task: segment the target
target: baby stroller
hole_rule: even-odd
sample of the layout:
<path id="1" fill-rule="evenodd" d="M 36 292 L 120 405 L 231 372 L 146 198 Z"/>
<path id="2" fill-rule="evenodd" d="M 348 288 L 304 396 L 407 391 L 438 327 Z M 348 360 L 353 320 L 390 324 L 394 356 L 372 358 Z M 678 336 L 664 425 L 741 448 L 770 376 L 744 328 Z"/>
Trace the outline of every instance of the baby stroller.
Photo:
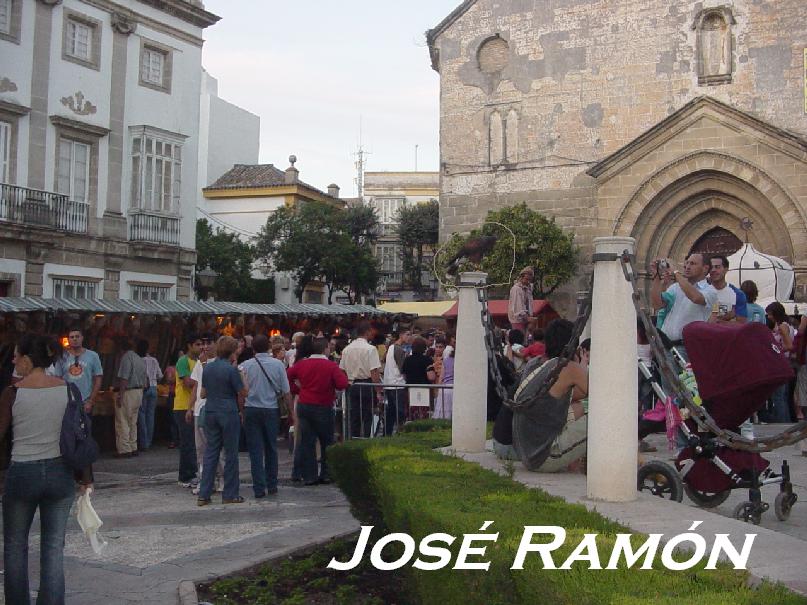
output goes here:
<path id="1" fill-rule="evenodd" d="M 739 433 L 739 426 L 764 407 L 767 399 L 778 386 L 792 378 L 793 373 L 787 358 L 783 355 L 766 326 L 758 323 L 726 325 L 695 322 L 684 328 L 683 339 L 698 385 L 698 389 L 705 409 L 719 428 Z M 787 461 L 783 462 L 781 474 L 773 473 L 769 462 L 758 453 L 733 448 L 718 441 L 716 435 L 699 427 L 692 418 L 680 425 L 687 443 L 677 457 L 676 466 L 688 495 L 697 505 L 708 508 L 717 506 L 726 500 L 732 489 L 749 489 L 749 500 L 738 504 L 733 513 L 735 518 L 757 524 L 769 505 L 761 501 L 761 486 L 779 483 L 780 491 L 775 500 L 775 512 L 778 519 L 786 520 L 797 497 L 793 492 Z"/>

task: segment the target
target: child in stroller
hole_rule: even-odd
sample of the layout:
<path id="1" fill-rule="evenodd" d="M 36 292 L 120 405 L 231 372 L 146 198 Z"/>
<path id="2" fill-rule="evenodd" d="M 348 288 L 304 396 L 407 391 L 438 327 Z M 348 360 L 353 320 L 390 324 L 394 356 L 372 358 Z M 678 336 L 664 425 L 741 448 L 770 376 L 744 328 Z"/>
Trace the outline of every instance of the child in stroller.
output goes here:
<path id="1" fill-rule="evenodd" d="M 792 378 L 793 372 L 786 357 L 777 346 L 765 325 L 754 323 L 731 325 L 694 322 L 685 328 L 683 335 L 685 344 L 697 381 L 704 407 L 719 429 L 739 432 L 740 425 L 765 405 L 766 400 L 776 387 Z M 686 438 L 686 445 L 678 455 L 676 465 L 687 494 L 697 504 L 704 507 L 714 507 L 724 502 L 732 489 L 749 489 L 749 500 L 741 503 L 734 509 L 734 517 L 757 524 L 769 505 L 761 501 L 761 486 L 780 483 L 780 492 L 775 499 L 775 513 L 780 520 L 786 520 L 797 498 L 792 489 L 787 462 L 783 463 L 781 474 L 772 473 L 769 462 L 758 453 L 732 447 L 719 442 L 714 434 L 699 427 L 694 420 L 690 419 L 680 426 Z M 643 481 L 640 468 L 640 489 Z"/>

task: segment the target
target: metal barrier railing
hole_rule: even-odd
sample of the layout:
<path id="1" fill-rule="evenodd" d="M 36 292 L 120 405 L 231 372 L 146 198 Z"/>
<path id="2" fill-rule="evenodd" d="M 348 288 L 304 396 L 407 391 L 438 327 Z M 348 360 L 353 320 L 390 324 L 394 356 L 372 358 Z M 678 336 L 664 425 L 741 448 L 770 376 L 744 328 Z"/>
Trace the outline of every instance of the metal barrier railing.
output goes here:
<path id="1" fill-rule="evenodd" d="M 340 393 L 337 405 L 337 414 L 341 413 L 342 434 L 344 439 L 365 438 L 372 438 L 392 435 L 398 427 L 408 420 L 427 418 L 451 418 L 453 405 L 453 392 L 454 384 L 412 384 L 392 385 L 381 383 L 353 382 L 347 390 Z"/>

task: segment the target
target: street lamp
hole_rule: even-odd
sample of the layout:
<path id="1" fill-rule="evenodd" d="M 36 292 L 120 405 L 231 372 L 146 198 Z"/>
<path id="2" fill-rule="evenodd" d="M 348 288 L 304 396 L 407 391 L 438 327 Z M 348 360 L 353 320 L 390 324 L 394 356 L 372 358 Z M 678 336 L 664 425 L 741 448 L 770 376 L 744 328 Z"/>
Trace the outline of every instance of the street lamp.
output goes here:
<path id="1" fill-rule="evenodd" d="M 196 272 L 197 284 L 203 299 L 210 299 L 210 292 L 212 289 L 219 274 L 208 265 L 202 270 Z"/>

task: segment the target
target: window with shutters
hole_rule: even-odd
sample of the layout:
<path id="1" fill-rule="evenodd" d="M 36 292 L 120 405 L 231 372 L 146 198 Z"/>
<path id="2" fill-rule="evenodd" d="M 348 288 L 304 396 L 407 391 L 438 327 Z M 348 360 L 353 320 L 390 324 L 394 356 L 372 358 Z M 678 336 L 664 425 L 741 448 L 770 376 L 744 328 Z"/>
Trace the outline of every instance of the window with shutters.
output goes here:
<path id="1" fill-rule="evenodd" d="M 141 45 L 139 79 L 140 85 L 149 88 L 170 94 L 171 90 L 172 62 L 172 53 L 170 49 L 162 46 L 150 41 L 143 40 Z"/>
<path id="2" fill-rule="evenodd" d="M 57 171 L 56 187 L 57 192 L 68 196 L 71 201 L 84 202 L 89 202 L 90 165 L 91 145 L 66 138 L 60 138 L 58 142 Z"/>
<path id="3" fill-rule="evenodd" d="M 20 40 L 20 33 L 22 0 L 0 0 L 0 39 L 5 40 L 19 44 Z"/>
<path id="4" fill-rule="evenodd" d="M 0 183 L 11 183 L 11 164 L 12 152 L 11 148 L 12 140 L 12 124 L 8 122 L 0 121 Z"/>
<path id="5" fill-rule="evenodd" d="M 62 55 L 65 60 L 98 70 L 100 66 L 101 34 L 101 23 L 85 15 L 71 11 L 65 9 L 64 14 L 63 39 L 63 48 Z"/>
<path id="6" fill-rule="evenodd" d="M 100 291 L 99 285 L 99 281 L 57 277 L 52 278 L 53 294 L 53 298 L 88 299 L 97 299 Z"/>

